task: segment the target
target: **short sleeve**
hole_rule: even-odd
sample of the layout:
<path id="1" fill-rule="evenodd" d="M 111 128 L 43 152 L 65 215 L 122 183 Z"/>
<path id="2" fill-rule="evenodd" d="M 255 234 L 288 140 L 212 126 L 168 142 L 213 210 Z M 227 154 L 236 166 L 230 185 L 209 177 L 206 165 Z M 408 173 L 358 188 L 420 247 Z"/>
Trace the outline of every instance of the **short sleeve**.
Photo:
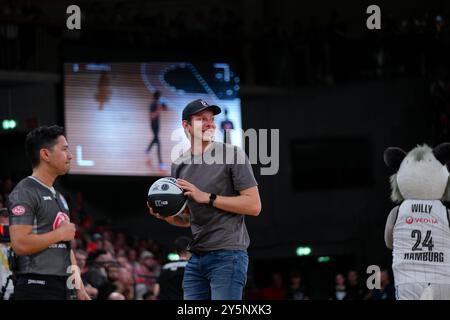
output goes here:
<path id="1" fill-rule="evenodd" d="M 9 222 L 10 225 L 32 225 L 34 221 L 35 215 L 35 208 L 33 198 L 30 193 L 25 190 L 19 190 L 15 190 L 9 195 L 8 200 Z"/>
<path id="2" fill-rule="evenodd" d="M 233 183 L 235 190 L 240 191 L 253 187 L 258 185 L 258 184 L 254 176 L 252 167 L 248 158 L 244 151 L 240 147 L 235 147 L 235 152 L 236 156 L 233 164 L 231 164 L 231 171 Z"/>

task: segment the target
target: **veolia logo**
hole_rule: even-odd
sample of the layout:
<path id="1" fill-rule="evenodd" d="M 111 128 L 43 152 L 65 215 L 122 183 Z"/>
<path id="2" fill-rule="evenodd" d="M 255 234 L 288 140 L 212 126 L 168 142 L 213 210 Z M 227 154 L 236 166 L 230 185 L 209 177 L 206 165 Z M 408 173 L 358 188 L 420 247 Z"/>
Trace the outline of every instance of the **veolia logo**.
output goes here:
<path id="1" fill-rule="evenodd" d="M 413 218 L 409 216 L 409 217 L 406 218 L 406 223 L 408 224 L 412 224 L 413 222 Z"/>

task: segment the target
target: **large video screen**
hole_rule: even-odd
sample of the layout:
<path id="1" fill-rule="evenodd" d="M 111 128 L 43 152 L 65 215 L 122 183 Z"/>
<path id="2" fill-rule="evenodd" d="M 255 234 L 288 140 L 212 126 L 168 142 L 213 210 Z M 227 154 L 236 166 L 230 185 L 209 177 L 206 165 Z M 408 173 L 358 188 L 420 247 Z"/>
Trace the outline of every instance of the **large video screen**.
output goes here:
<path id="1" fill-rule="evenodd" d="M 165 176 L 170 174 L 170 165 L 180 151 L 189 149 L 189 142 L 183 130 L 181 116 L 183 108 L 191 101 L 201 98 L 210 104 L 215 104 L 221 107 L 222 113 L 215 117 L 216 129 L 215 141 L 224 141 L 224 129 L 232 129 L 226 141 L 242 147 L 242 136 L 241 109 L 239 96 L 240 80 L 228 63 L 209 63 L 197 64 L 186 62 L 106 63 L 79 63 L 65 63 L 64 68 L 64 95 L 66 135 L 74 157 L 70 174 L 142 176 Z"/>

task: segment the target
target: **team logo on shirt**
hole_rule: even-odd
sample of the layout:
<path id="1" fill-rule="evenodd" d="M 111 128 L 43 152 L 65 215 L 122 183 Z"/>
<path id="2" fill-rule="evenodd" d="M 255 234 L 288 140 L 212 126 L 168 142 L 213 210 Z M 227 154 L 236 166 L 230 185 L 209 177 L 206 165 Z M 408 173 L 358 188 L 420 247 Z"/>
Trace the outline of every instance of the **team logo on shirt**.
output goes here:
<path id="1" fill-rule="evenodd" d="M 410 216 L 409 215 L 406 219 L 406 223 L 409 224 L 417 223 L 432 224 L 438 224 L 438 220 L 435 218 L 414 218 Z"/>
<path id="2" fill-rule="evenodd" d="M 21 205 L 18 205 L 14 207 L 11 211 L 14 216 L 22 216 L 26 211 L 25 207 Z"/>
<path id="3" fill-rule="evenodd" d="M 69 217 L 66 213 L 62 212 L 58 212 L 58 213 L 53 223 L 53 230 L 57 229 L 63 221 L 71 222 Z"/>

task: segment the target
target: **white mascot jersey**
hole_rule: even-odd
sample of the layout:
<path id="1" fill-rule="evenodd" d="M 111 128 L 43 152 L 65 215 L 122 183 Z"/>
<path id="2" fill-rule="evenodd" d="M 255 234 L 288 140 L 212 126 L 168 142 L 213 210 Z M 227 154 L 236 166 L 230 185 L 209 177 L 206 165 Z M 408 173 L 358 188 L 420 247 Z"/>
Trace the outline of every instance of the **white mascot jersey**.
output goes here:
<path id="1" fill-rule="evenodd" d="M 393 232 L 393 268 L 395 283 L 400 284 L 424 282 L 425 283 L 450 284 L 450 229 L 447 209 L 440 200 L 406 200 L 400 205 L 397 218 Z"/>

